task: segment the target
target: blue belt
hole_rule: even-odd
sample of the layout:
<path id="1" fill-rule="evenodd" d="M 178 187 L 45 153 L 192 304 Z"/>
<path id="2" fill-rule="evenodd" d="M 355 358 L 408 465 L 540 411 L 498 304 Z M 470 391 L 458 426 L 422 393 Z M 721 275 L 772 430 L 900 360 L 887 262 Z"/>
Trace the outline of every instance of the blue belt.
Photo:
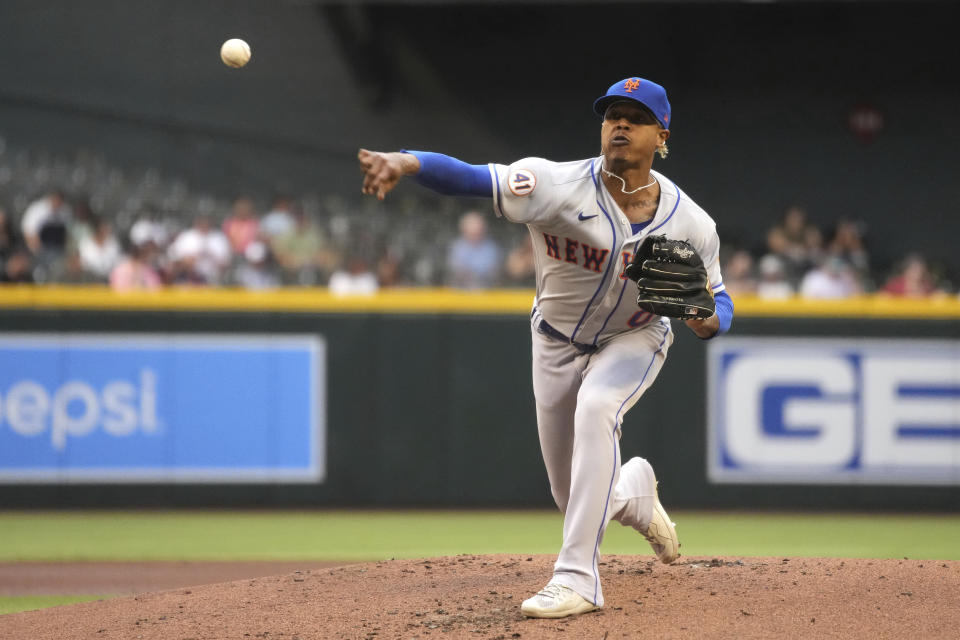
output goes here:
<path id="1" fill-rule="evenodd" d="M 590 354 L 595 353 L 598 349 L 598 345 L 591 345 L 575 342 L 553 327 L 544 319 L 541 317 L 538 327 L 538 331 L 552 338 L 569 344 L 582 354 Z"/>

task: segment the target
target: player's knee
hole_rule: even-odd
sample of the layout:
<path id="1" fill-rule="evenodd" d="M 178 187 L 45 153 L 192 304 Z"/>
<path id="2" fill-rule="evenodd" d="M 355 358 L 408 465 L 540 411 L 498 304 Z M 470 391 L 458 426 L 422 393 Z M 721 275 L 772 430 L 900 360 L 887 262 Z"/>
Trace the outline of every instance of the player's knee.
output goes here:
<path id="1" fill-rule="evenodd" d="M 581 398 L 578 402 L 575 418 L 575 429 L 577 434 L 584 434 L 598 430 L 606 432 L 611 431 L 614 425 L 617 408 L 614 404 L 599 398 L 594 399 L 588 398 Z"/>

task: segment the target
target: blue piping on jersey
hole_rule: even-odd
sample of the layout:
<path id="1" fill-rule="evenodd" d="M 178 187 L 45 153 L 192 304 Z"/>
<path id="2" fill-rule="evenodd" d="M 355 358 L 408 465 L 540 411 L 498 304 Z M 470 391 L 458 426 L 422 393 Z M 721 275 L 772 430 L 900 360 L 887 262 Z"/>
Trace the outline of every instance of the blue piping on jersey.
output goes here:
<path id="1" fill-rule="evenodd" d="M 501 217 L 506 217 L 503 211 L 501 201 L 501 193 L 498 173 L 494 164 L 490 163 L 489 167 L 493 174 L 494 182 L 496 186 L 496 196 L 494 204 L 495 209 Z"/>
<path id="2" fill-rule="evenodd" d="M 599 546 L 607 521 L 607 512 L 609 508 L 614 479 L 618 468 L 618 440 L 615 435 L 620 423 L 620 414 L 626 404 L 642 386 L 657 356 L 661 351 L 669 331 L 666 325 L 661 325 L 664 329 L 664 334 L 657 349 L 653 354 L 651 359 L 639 384 L 627 397 L 619 407 L 614 420 L 614 457 L 613 468 L 602 519 L 596 540 L 593 558 L 595 585 L 593 603 L 597 605 L 597 593 L 599 589 L 599 578 L 596 567 L 596 560 Z"/>
<path id="3" fill-rule="evenodd" d="M 627 281 L 625 280 L 616 304 L 608 316 L 603 325 L 595 337 L 593 343 L 596 344 L 599 338 L 599 336 L 603 331 L 610 319 L 617 310 L 622 300 L 625 290 Z M 639 247 L 641 241 L 637 240 L 634 245 L 633 253 L 635 254 Z"/>
<path id="4" fill-rule="evenodd" d="M 724 286 L 722 282 L 720 284 L 714 285 L 712 287 L 713 290 L 716 291 Z"/>
<path id="5" fill-rule="evenodd" d="M 603 288 L 612 265 L 617 261 L 617 248 L 618 248 L 616 227 L 612 218 L 599 202 L 599 194 L 595 201 L 610 224 L 613 237 L 609 261 L 599 284 L 584 311 L 574 330 L 570 336 L 570 340 L 574 341 L 597 295 Z M 592 163 L 591 166 L 591 176 L 597 189 L 599 189 L 599 183 L 595 175 Z"/>
<path id="6" fill-rule="evenodd" d="M 592 344 L 596 345 L 598 343 L 599 336 L 603 331 L 607 325 L 610 319 L 614 314 L 618 308 L 624 294 L 628 280 L 625 280 L 622 287 L 616 304 L 613 309 L 607 317 L 604 322 L 597 334 L 596 334 Z"/>

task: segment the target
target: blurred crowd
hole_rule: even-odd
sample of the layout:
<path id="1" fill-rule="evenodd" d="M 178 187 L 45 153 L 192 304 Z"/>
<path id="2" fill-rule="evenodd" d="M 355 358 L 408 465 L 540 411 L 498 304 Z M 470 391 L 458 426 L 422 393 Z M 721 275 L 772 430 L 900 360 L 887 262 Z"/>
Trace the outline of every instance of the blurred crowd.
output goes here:
<path id="1" fill-rule="evenodd" d="M 768 229 L 763 243 L 754 250 L 728 245 L 721 249 L 721 261 L 725 284 L 731 295 L 753 294 L 765 298 L 784 298 L 796 295 L 817 299 L 841 299 L 868 293 L 879 293 L 893 296 L 918 297 L 948 294 L 956 289 L 944 264 L 929 264 L 920 253 L 907 253 L 889 265 L 878 267 L 874 265 L 867 247 L 865 221 L 839 217 L 826 233 L 810 221 L 804 208 L 790 205 L 779 220 Z"/>
<path id="2" fill-rule="evenodd" d="M 534 252 L 529 233 L 521 225 L 497 224 L 480 200 L 475 211 L 465 201 L 400 194 L 384 203 L 362 198 L 352 202 L 333 196 L 277 194 L 268 200 L 241 194 L 227 201 L 192 189 L 181 181 L 165 179 L 155 170 L 125 172 L 91 155 L 68 159 L 25 153 L 9 154 L 0 138 L 0 283 L 105 283 L 119 291 L 158 289 L 171 286 L 236 286 L 255 290 L 288 286 L 327 286 L 334 293 L 369 293 L 395 286 L 447 286 L 464 289 L 534 286 Z M 920 254 L 905 255 L 894 264 L 878 267 L 872 263 L 863 222 L 841 218 L 827 231 L 812 224 L 803 208 L 793 205 L 754 247 L 725 245 L 720 253 L 726 286 L 734 296 L 842 298 L 875 291 L 897 296 L 925 296 L 956 291 L 942 266 L 927 264 Z"/>
<path id="3" fill-rule="evenodd" d="M 533 286 L 533 255 L 528 233 L 520 226 L 504 224 L 488 226 L 489 217 L 467 209 L 483 202 L 396 193 L 386 202 L 357 198 L 307 193 L 264 196 L 240 194 L 226 200 L 154 169 L 129 169 L 110 164 L 101 156 L 84 152 L 68 157 L 8 148 L 0 136 L 0 283 L 105 283 L 120 291 L 183 287 L 236 286 L 255 290 L 289 286 L 326 286 L 336 293 L 370 293 L 382 288 L 402 286 L 450 286 L 470 289 Z"/>
<path id="4" fill-rule="evenodd" d="M 287 196 L 276 196 L 263 213 L 251 196 L 237 196 L 222 217 L 211 213 L 194 214 L 185 224 L 181 216 L 166 215 L 153 207 L 144 207 L 126 228 L 118 227 L 113 216 L 95 212 L 87 200 L 73 200 L 60 190 L 52 190 L 29 202 L 19 217 L 0 204 L 0 283 L 52 283 L 73 284 L 106 283 L 118 291 L 158 289 L 169 286 L 236 286 L 252 289 L 267 289 L 285 286 L 327 286 L 335 293 L 372 293 L 381 288 L 399 286 L 449 286 L 467 289 L 533 286 L 533 254 L 528 235 L 524 230 L 497 239 L 490 233 L 485 216 L 473 210 L 451 219 L 453 223 L 427 229 L 438 222 L 432 216 L 415 223 L 398 214 L 390 223 L 346 210 L 328 215 L 310 215 L 299 202 Z M 408 221 L 407 230 L 397 228 Z"/>

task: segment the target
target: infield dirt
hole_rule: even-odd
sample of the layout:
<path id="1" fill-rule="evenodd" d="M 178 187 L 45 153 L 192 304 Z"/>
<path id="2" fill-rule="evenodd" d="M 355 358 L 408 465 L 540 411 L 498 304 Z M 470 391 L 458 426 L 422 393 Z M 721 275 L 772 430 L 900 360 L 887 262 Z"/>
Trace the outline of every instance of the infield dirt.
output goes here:
<path id="1" fill-rule="evenodd" d="M 493 639 L 588 638 L 956 638 L 960 623 L 960 561 L 794 558 L 683 558 L 668 567 L 641 556 L 606 556 L 601 569 L 607 603 L 603 610 L 563 620 L 528 620 L 519 613 L 520 602 L 543 586 L 550 574 L 553 560 L 550 556 L 467 556 L 416 560 L 395 560 L 335 567 L 295 569 L 286 574 L 216 583 L 0 616 L 0 638 L 42 640 L 83 638 L 112 639 L 292 639 L 475 638 Z"/>

